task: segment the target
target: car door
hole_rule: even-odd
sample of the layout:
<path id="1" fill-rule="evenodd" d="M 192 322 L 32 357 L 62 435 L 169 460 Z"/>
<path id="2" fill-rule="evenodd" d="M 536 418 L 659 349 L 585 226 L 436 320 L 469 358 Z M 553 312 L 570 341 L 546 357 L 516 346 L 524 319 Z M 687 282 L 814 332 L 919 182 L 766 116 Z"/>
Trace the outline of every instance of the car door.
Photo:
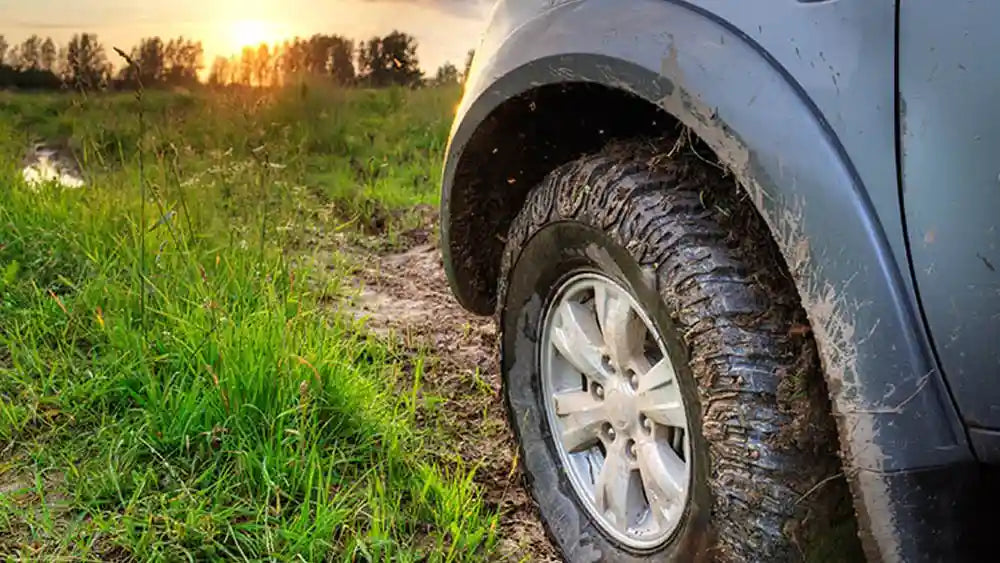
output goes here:
<path id="1" fill-rule="evenodd" d="M 956 3 L 937 0 L 902 0 L 900 5 L 898 67 L 899 94 L 898 121 L 901 192 L 914 277 L 923 311 L 944 373 L 965 420 L 979 428 L 1000 428 L 1000 232 L 1000 35 L 1000 3 L 995 0 L 964 0 Z M 981 456 L 996 433 L 973 431 L 973 441 Z"/>

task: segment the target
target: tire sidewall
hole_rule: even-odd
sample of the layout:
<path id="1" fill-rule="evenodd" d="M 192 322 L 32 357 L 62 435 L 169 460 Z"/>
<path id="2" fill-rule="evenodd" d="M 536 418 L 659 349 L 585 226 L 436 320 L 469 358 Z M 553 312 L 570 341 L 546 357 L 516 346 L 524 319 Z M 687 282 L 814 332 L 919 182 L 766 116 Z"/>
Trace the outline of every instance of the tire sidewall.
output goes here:
<path id="1" fill-rule="evenodd" d="M 655 271 L 641 268 L 636 258 L 603 231 L 575 220 L 563 220 L 546 224 L 536 231 L 521 249 L 508 276 L 504 302 L 500 308 L 501 346 L 501 366 L 505 382 L 504 391 L 512 427 L 518 438 L 526 479 L 550 534 L 570 561 L 647 561 L 653 559 L 688 561 L 712 560 L 706 549 L 712 544 L 711 511 L 712 499 L 708 481 L 710 466 L 707 443 L 703 436 L 697 385 L 689 367 L 687 349 L 671 318 L 671 312 L 660 295 Z M 630 292 L 652 321 L 673 363 L 687 411 L 693 465 L 689 490 L 690 494 L 681 525 L 661 547 L 643 551 L 631 549 L 613 540 L 592 520 L 562 466 L 545 409 L 539 367 L 539 339 L 546 306 L 563 280 L 574 274 L 586 271 L 600 273 L 615 280 Z"/>

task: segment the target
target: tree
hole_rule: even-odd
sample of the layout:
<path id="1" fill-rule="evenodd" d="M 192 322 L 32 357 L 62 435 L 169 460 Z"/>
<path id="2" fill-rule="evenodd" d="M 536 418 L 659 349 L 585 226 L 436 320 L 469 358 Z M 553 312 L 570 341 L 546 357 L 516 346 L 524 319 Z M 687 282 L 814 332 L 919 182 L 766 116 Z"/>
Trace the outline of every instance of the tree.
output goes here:
<path id="1" fill-rule="evenodd" d="M 144 87 L 153 87 L 163 82 L 165 75 L 165 62 L 166 58 L 163 40 L 158 37 L 140 39 L 139 45 L 131 50 L 130 56 L 135 64 L 123 68 L 121 74 L 126 83 L 133 87 L 141 82 Z"/>
<path id="2" fill-rule="evenodd" d="M 275 74 L 272 78 L 272 83 L 288 82 L 297 76 L 305 74 L 320 77 L 330 77 L 336 84 L 349 85 L 355 83 L 356 71 L 353 60 L 354 56 L 354 42 L 338 35 L 329 35 L 317 34 L 305 40 L 296 37 L 290 42 L 286 41 L 280 46 L 275 46 L 272 52 L 272 67 Z"/>
<path id="3" fill-rule="evenodd" d="M 304 71 L 304 64 L 306 48 L 305 44 L 299 37 L 295 37 L 291 42 L 285 42 L 282 48 L 282 52 L 279 57 L 282 77 L 287 81 Z"/>
<path id="4" fill-rule="evenodd" d="M 58 49 L 51 37 L 47 37 L 40 47 L 41 63 L 41 68 L 46 71 L 53 72 L 56 70 L 56 63 L 58 59 Z"/>
<path id="5" fill-rule="evenodd" d="M 327 71 L 329 60 L 329 50 L 328 43 L 325 36 L 316 34 L 305 42 L 304 49 L 305 58 L 302 62 L 303 69 L 310 74 L 315 75 L 324 75 Z"/>
<path id="6" fill-rule="evenodd" d="M 253 75 L 254 75 L 256 52 L 252 47 L 244 47 L 242 51 L 239 67 L 238 78 L 237 82 L 242 85 L 251 86 Z"/>
<path id="7" fill-rule="evenodd" d="M 41 51 L 42 41 L 40 37 L 36 35 L 32 35 L 20 44 L 20 60 L 18 66 L 22 69 L 27 69 L 36 70 L 41 68 L 42 64 L 42 60 Z"/>
<path id="8" fill-rule="evenodd" d="M 65 78 L 69 71 L 67 67 L 67 62 L 69 57 L 68 50 L 68 45 L 60 45 L 58 49 L 58 54 L 55 61 L 53 73 L 54 72 L 65 79 Z"/>
<path id="9" fill-rule="evenodd" d="M 284 83 L 283 66 L 283 55 L 282 46 L 277 45 L 276 44 L 271 62 L 271 85 L 274 87 L 279 87 Z"/>
<path id="10" fill-rule="evenodd" d="M 22 68 L 21 66 L 20 45 L 13 45 L 8 51 L 7 59 L 8 61 L 8 66 L 14 69 L 20 70 Z"/>
<path id="11" fill-rule="evenodd" d="M 202 69 L 203 50 L 202 43 L 188 40 L 182 36 L 165 42 L 159 37 L 143 38 L 138 45 L 131 50 L 130 56 L 135 63 L 122 69 L 119 75 L 120 80 L 129 87 L 135 87 L 140 79 L 143 87 L 189 86 L 198 82 L 198 72 Z"/>
<path id="12" fill-rule="evenodd" d="M 204 50 L 202 43 L 186 39 L 182 36 L 168 42 L 164 50 L 164 82 L 169 85 L 182 86 L 189 86 L 198 83 L 198 73 L 203 67 Z"/>
<path id="13" fill-rule="evenodd" d="M 353 61 L 354 55 L 354 42 L 343 37 L 334 35 L 329 37 L 329 55 L 330 67 L 329 72 L 335 82 L 341 85 L 349 85 L 354 83 L 356 76 L 356 72 Z"/>
<path id="14" fill-rule="evenodd" d="M 261 87 L 271 84 L 271 80 L 270 71 L 272 67 L 271 59 L 272 59 L 270 47 L 265 43 L 261 43 L 258 47 L 253 66 L 253 74 L 256 80 L 256 86 Z"/>
<path id="15" fill-rule="evenodd" d="M 459 76 L 457 68 L 451 62 L 447 62 L 438 68 L 433 82 L 437 85 L 444 85 L 455 84 L 459 82 Z"/>
<path id="16" fill-rule="evenodd" d="M 239 56 L 234 55 L 229 58 L 227 67 L 228 73 L 226 83 L 229 84 L 238 84 L 240 80 L 241 68 L 241 60 Z"/>
<path id="17" fill-rule="evenodd" d="M 66 78 L 68 83 L 78 88 L 87 89 L 96 89 L 106 82 L 110 69 L 104 49 L 95 34 L 83 33 L 73 36 L 67 48 L 67 58 L 65 62 Z"/>
<path id="18" fill-rule="evenodd" d="M 56 89 L 61 85 L 61 81 L 51 70 L 52 65 L 43 46 L 50 45 L 53 50 L 54 46 L 50 38 L 44 42 L 37 35 L 33 35 L 21 43 L 11 48 L 6 39 L 0 36 L 0 88 L 10 87 L 27 90 Z"/>
<path id="19" fill-rule="evenodd" d="M 229 83 L 231 79 L 231 71 L 229 67 L 229 61 L 226 57 L 217 56 L 212 63 L 208 79 L 208 83 L 210 86 L 217 87 L 225 85 Z"/>
<path id="20" fill-rule="evenodd" d="M 359 54 L 359 64 L 362 78 L 364 82 L 373 87 L 386 87 L 394 84 L 408 86 L 415 85 L 421 80 L 422 74 L 416 54 L 417 43 L 414 37 L 398 31 L 394 31 L 383 38 L 373 37 L 360 47 Z"/>

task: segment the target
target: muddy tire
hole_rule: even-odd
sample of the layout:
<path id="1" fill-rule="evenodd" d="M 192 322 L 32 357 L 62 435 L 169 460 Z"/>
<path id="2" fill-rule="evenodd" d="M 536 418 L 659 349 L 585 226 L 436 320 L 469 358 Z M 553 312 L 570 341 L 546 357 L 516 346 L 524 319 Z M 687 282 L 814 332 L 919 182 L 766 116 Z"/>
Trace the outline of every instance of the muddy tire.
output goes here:
<path id="1" fill-rule="evenodd" d="M 836 433 L 805 317 L 762 222 L 717 171 L 688 155 L 665 160 L 644 145 L 621 145 L 558 168 L 533 190 L 509 231 L 501 271 L 497 316 L 502 336 L 502 372 L 510 422 L 519 442 L 523 474 L 551 537 L 568 561 L 851 561 L 860 559 L 851 507 L 836 455 Z M 612 292 L 623 312 L 631 302 L 628 331 L 606 332 Z M 620 334 L 641 334 L 640 320 L 647 328 L 641 345 L 626 342 Z M 664 409 L 667 403 L 684 405 L 680 419 Z M 669 376 L 657 371 L 662 357 L 670 364 Z"/>

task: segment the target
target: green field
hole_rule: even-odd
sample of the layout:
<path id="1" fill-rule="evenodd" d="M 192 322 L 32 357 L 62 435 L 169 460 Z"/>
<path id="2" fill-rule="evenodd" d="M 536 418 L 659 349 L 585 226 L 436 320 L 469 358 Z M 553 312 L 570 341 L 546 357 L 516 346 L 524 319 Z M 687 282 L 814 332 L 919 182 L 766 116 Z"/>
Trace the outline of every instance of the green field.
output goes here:
<path id="1" fill-rule="evenodd" d="M 434 359 L 375 333 L 350 313 L 329 305 L 354 292 L 355 249 L 383 252 L 406 245 L 400 234 L 427 221 L 413 206 L 437 204 L 441 162 L 459 88 L 369 91 L 299 86 L 271 92 L 38 95 L 0 93 L 0 558 L 98 560 L 481 560 L 496 556 L 501 515 L 474 479 L 476 467 L 452 453 L 434 414 L 440 402 L 422 383 L 422 366 Z M 88 186 L 74 191 L 56 186 L 28 187 L 20 176 L 24 151 L 38 139 L 61 144 L 78 156 Z"/>

